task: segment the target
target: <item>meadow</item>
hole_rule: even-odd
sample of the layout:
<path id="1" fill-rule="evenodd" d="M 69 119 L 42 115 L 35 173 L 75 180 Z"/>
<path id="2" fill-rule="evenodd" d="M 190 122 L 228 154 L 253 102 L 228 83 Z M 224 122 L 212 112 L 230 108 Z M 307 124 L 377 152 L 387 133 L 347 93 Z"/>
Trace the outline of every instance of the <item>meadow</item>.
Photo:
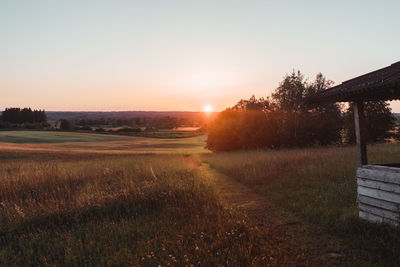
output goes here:
<path id="1" fill-rule="evenodd" d="M 204 157 L 212 167 L 267 197 L 276 207 L 289 211 L 299 217 L 307 226 L 305 238 L 313 242 L 318 242 L 326 246 L 325 250 L 329 251 L 338 257 L 343 257 L 342 265 L 363 266 L 367 265 L 388 266 L 400 266 L 400 229 L 387 225 L 372 224 L 358 218 L 357 197 L 357 186 L 355 177 L 356 165 L 355 147 L 339 147 L 317 148 L 275 151 L 247 151 L 213 154 Z M 371 164 L 378 164 L 400 162 L 400 144 L 379 144 L 369 146 L 369 160 Z"/>
<path id="2" fill-rule="evenodd" d="M 23 130 L 19 131 L 0 131 L 0 142 L 11 143 L 34 144 L 60 143 L 75 142 L 98 142 L 111 141 L 126 140 L 126 138 L 120 136 L 110 135 L 105 135 L 84 133 L 80 133 L 57 131 L 28 131 Z"/>
<path id="3" fill-rule="evenodd" d="M 263 266 L 279 262 L 293 263 L 297 261 L 308 262 L 304 257 L 300 258 L 277 249 L 283 238 L 268 239 L 247 222 L 245 217 L 223 207 L 214 192 L 212 183 L 198 171 L 199 161 L 189 156 L 153 155 L 131 155 L 127 156 L 107 155 L 88 155 L 58 154 L 56 159 L 51 155 L 33 153 L 24 158 L 10 158 L 2 161 L 0 165 L 0 181 L 1 185 L 0 198 L 0 262 L 5 265 L 117 265 L 156 266 L 219 266 Z"/>
<path id="4" fill-rule="evenodd" d="M 178 153 L 187 153 L 191 154 L 196 153 L 210 153 L 204 147 L 206 138 L 204 135 L 187 138 L 172 138 L 171 136 L 163 137 L 151 138 L 135 136 L 126 136 L 118 135 L 60 131 L 0 131 L 0 143 L 3 151 L 12 151 L 16 152 L 33 151 L 41 152 L 86 153 L 131 154 Z"/>
<path id="5" fill-rule="evenodd" d="M 162 266 L 256 266 L 298 265 L 399 266 L 400 230 L 387 225 L 376 225 L 358 219 L 356 203 L 355 147 L 336 147 L 267 151 L 242 151 L 227 153 L 210 153 L 203 148 L 205 137 L 171 139 L 127 137 L 123 140 L 97 140 L 104 135 L 82 135 L 80 142 L 45 142 L 46 132 L 37 143 L 16 142 L 10 137 L 7 143 L 0 143 L 0 264 L 5 265 L 111 265 Z M 216 172 L 240 183 L 268 200 L 275 209 L 274 215 L 285 221 L 289 216 L 294 223 L 287 223 L 270 229 L 246 214 L 246 210 L 227 206 L 222 201 L 214 176 Z M 400 146 L 391 144 L 370 146 L 370 161 L 374 163 L 400 162 Z M 204 172 L 204 164 L 208 164 L 214 172 Z M 274 213 L 266 207 L 266 218 Z M 81 134 L 73 134 L 74 139 Z"/>

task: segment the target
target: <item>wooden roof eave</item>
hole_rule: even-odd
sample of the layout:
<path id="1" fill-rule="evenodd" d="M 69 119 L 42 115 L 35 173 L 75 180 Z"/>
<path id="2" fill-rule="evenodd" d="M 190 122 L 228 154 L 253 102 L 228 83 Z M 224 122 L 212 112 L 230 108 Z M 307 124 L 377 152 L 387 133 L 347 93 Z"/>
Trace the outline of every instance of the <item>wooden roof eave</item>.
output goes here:
<path id="1" fill-rule="evenodd" d="M 301 105 L 313 107 L 323 104 L 335 102 L 365 101 L 380 100 L 391 100 L 400 99 L 400 61 L 389 66 L 360 76 L 346 81 L 339 85 L 330 88 L 324 91 L 319 92 L 304 99 Z"/>

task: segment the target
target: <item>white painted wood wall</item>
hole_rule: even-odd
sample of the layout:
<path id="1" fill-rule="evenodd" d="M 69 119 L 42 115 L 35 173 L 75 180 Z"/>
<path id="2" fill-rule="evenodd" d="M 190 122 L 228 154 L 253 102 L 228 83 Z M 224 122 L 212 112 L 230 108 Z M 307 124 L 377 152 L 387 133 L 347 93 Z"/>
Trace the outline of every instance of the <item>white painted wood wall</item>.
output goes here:
<path id="1" fill-rule="evenodd" d="M 400 168 L 375 165 L 363 165 L 357 169 L 358 196 L 359 214 L 360 217 L 373 222 L 386 222 L 397 226 L 400 222 Z"/>

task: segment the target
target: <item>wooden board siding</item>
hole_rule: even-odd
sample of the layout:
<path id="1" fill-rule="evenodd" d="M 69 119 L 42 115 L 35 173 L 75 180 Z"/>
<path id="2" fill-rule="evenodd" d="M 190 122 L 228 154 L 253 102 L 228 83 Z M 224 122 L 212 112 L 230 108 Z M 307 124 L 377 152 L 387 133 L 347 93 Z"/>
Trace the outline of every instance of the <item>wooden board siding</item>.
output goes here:
<path id="1" fill-rule="evenodd" d="M 400 168 L 375 165 L 364 165 L 358 168 L 357 173 L 358 196 L 359 214 L 360 217 L 373 222 L 385 222 L 396 225 L 400 224 Z"/>

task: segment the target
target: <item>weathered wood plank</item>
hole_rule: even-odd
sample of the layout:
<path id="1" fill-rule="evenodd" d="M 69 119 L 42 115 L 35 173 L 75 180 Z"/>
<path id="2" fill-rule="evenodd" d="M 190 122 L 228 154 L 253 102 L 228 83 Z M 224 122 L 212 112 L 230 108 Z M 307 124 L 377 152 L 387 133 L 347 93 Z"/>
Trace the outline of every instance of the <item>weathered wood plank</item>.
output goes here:
<path id="1" fill-rule="evenodd" d="M 397 204 L 392 202 L 384 201 L 386 200 L 377 199 L 367 196 L 362 195 L 358 195 L 358 202 L 377 207 L 393 211 L 398 211 L 400 208 L 400 204 Z"/>
<path id="2" fill-rule="evenodd" d="M 357 184 L 360 186 L 368 187 L 371 188 L 375 188 L 383 191 L 392 192 L 399 194 L 400 194 L 400 185 L 398 184 L 389 183 L 373 180 L 368 179 L 370 178 L 359 178 L 358 176 L 357 180 Z"/>
<path id="3" fill-rule="evenodd" d="M 358 186 L 358 194 L 361 195 L 372 197 L 378 199 L 384 200 L 395 203 L 400 204 L 400 195 L 395 193 L 390 192 L 382 191 L 378 189 L 372 189 L 368 187 Z"/>
<path id="4" fill-rule="evenodd" d="M 400 173 L 392 171 L 390 167 L 385 167 L 388 168 L 387 170 L 383 169 L 373 169 L 361 167 L 357 169 L 357 177 L 360 178 L 370 179 L 373 180 L 380 181 L 388 183 L 399 184 L 400 186 Z"/>
<path id="5" fill-rule="evenodd" d="M 373 222 L 385 222 L 394 225 L 398 226 L 398 222 L 385 218 L 387 219 L 385 219 L 381 217 L 361 210 L 359 212 L 359 217 L 367 220 Z"/>
<path id="6" fill-rule="evenodd" d="M 390 219 L 397 222 L 399 221 L 399 212 L 395 212 L 379 208 L 361 203 L 359 203 L 359 210 L 362 211 L 370 213 L 381 217 L 384 218 Z"/>
<path id="7" fill-rule="evenodd" d="M 400 168 L 372 165 L 365 165 L 357 169 L 358 198 L 359 214 L 360 217 L 373 222 L 386 222 L 397 226 L 400 222 Z"/>
<path id="8" fill-rule="evenodd" d="M 366 138 L 365 122 L 364 115 L 364 104 L 362 101 L 358 101 L 353 103 L 354 111 L 355 131 L 356 135 L 357 157 L 358 165 L 361 166 L 367 164 L 367 159 Z"/>
<path id="9" fill-rule="evenodd" d="M 380 170 L 388 171 L 400 174 L 400 168 L 396 167 L 389 166 L 375 165 L 371 164 L 369 165 L 363 165 L 362 167 L 363 169 Z"/>

